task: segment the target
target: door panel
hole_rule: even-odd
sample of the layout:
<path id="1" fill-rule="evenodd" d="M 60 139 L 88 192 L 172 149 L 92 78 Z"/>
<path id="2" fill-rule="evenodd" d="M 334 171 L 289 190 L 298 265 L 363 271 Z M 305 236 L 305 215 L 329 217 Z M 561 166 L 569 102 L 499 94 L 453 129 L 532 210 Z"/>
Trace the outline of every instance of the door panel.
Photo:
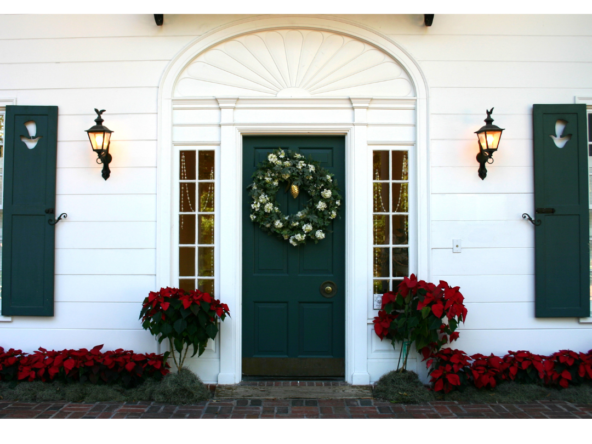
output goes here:
<path id="1" fill-rule="evenodd" d="M 258 164 L 266 159 L 268 154 L 279 147 L 296 152 L 320 162 L 322 166 L 334 174 L 343 198 L 345 194 L 345 139 L 341 136 L 253 136 L 243 138 L 243 371 L 244 375 L 275 376 L 344 376 L 345 330 L 345 230 L 344 207 L 342 202 L 340 215 L 334 222 L 325 239 L 316 244 L 310 243 L 295 248 L 286 241 L 265 233 L 250 221 L 250 200 L 247 191 L 253 173 Z M 292 214 L 304 208 L 310 198 L 303 189 L 296 200 L 281 185 L 276 197 L 283 214 Z M 321 284 L 326 281 L 334 282 L 338 291 L 333 298 L 325 298 L 320 291 Z"/>

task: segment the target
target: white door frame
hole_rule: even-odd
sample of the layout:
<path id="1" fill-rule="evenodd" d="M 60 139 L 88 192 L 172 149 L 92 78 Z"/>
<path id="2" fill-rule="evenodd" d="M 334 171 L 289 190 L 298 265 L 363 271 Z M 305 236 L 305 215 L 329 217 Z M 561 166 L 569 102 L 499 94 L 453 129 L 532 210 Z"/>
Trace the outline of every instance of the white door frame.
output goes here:
<path id="1" fill-rule="evenodd" d="M 371 216 L 372 210 L 371 187 L 372 181 L 367 133 L 367 110 L 373 98 L 352 98 L 353 122 L 335 125 L 280 125 L 252 124 L 245 126 L 234 122 L 234 113 L 239 97 L 217 97 L 220 110 L 220 180 L 220 203 L 217 228 L 224 235 L 219 237 L 220 270 L 217 274 L 220 296 L 229 306 L 232 317 L 222 323 L 220 333 L 220 371 L 218 377 L 218 384 L 234 384 L 241 381 L 242 351 L 241 317 L 242 311 L 242 136 L 254 134 L 344 134 L 346 138 L 346 346 L 346 380 L 353 384 L 368 384 L 370 380 L 368 369 L 368 293 L 371 288 Z M 184 99 L 175 99 L 173 95 L 176 82 L 180 74 L 190 61 L 205 50 L 221 42 L 246 33 L 271 29 L 304 28 L 341 33 L 376 46 L 398 61 L 407 71 L 416 91 L 416 200 L 417 258 L 414 267 L 421 278 L 429 279 L 429 159 L 427 145 L 427 90 L 424 77 L 417 65 L 408 54 L 386 36 L 342 20 L 315 17 L 267 16 L 263 18 L 251 18 L 220 27 L 198 38 L 183 49 L 169 64 L 162 77 L 159 92 L 159 114 L 157 208 L 157 286 L 174 285 L 173 255 L 175 243 L 172 235 L 175 214 L 172 196 L 174 179 L 172 175 L 173 157 L 172 117 L 173 103 Z M 281 103 L 289 99 L 264 99 Z"/>

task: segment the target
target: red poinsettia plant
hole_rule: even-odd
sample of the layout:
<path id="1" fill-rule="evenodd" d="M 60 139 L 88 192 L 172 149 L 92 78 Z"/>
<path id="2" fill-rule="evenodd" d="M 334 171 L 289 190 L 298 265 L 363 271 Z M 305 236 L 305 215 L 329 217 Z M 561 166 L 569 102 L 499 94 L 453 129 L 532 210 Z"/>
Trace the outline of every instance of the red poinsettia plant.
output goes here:
<path id="1" fill-rule="evenodd" d="M 429 372 L 431 379 L 430 381 L 433 385 L 433 390 L 437 392 L 442 391 L 448 393 L 453 390 L 457 390 L 466 385 L 471 378 L 471 358 L 464 351 L 447 348 L 432 354 L 426 365 L 431 368 Z"/>
<path id="2" fill-rule="evenodd" d="M 214 339 L 218 332 L 218 322 L 224 320 L 229 313 L 228 305 L 222 303 L 207 293 L 196 290 L 189 292 L 176 288 L 166 287 L 157 292 L 152 292 L 144 299 L 140 316 L 143 328 L 150 331 L 153 335 L 158 337 L 159 343 L 168 338 L 173 359 L 178 371 L 182 368 L 190 347 L 194 347 L 192 357 L 196 355 L 201 356 L 206 348 L 209 339 Z"/>
<path id="3" fill-rule="evenodd" d="M 405 353 L 400 354 L 403 360 L 401 370 L 405 370 L 411 345 L 415 343 L 416 348 L 426 358 L 446 344 L 458 339 L 459 334 L 456 330 L 459 323 L 466 320 L 467 310 L 463 303 L 464 298 L 457 287 L 451 287 L 446 281 L 440 281 L 438 285 L 421 280 L 418 281 L 416 276 L 412 274 L 400 283 L 396 292 L 386 292 L 382 298 L 382 307 L 374 321 L 375 332 L 381 340 L 385 338 L 390 339 L 394 348 L 397 342 L 407 343 L 407 347 L 403 347 Z"/>

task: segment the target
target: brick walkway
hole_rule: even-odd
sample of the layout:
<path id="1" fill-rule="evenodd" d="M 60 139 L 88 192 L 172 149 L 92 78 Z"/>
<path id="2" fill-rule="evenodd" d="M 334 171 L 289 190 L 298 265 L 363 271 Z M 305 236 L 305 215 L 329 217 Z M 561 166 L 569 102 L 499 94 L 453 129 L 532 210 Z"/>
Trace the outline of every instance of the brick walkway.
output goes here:
<path id="1" fill-rule="evenodd" d="M 573 404 L 565 402 L 542 401 L 530 404 L 459 404 L 455 402 L 438 401 L 425 405 L 402 405 L 368 399 L 306 400 L 250 400 L 243 399 L 230 401 L 210 401 L 186 406 L 166 405 L 146 402 L 130 403 L 100 403 L 90 404 L 68 403 L 13 403 L 0 401 L 0 418 L 190 418 L 588 418 L 592 418 L 592 405 Z"/>

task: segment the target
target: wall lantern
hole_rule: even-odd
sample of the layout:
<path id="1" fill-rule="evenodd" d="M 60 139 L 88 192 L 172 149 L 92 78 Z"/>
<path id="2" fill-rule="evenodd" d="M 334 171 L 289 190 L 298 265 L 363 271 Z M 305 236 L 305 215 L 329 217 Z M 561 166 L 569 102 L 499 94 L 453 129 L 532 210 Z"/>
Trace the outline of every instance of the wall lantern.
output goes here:
<path id="1" fill-rule="evenodd" d="M 493 164 L 493 154 L 498 148 L 502 133 L 505 130 L 493 124 L 493 119 L 491 117 L 494 107 L 490 110 L 486 110 L 487 118 L 485 119 L 486 125 L 482 127 L 476 132 L 479 142 L 479 152 L 476 157 L 476 158 L 480 165 L 478 172 L 479 176 L 482 180 L 486 178 L 487 172 L 485 165 L 486 163 Z"/>
<path id="2" fill-rule="evenodd" d="M 106 110 L 102 110 L 94 109 L 98 116 L 95 120 L 96 124 L 86 131 L 90 141 L 92 150 L 96 153 L 98 157 L 96 161 L 99 164 L 103 164 L 102 176 L 106 181 L 110 176 L 109 164 L 112 160 L 112 157 L 109 153 L 109 148 L 112 131 L 102 124 L 103 122 L 102 115 Z"/>

